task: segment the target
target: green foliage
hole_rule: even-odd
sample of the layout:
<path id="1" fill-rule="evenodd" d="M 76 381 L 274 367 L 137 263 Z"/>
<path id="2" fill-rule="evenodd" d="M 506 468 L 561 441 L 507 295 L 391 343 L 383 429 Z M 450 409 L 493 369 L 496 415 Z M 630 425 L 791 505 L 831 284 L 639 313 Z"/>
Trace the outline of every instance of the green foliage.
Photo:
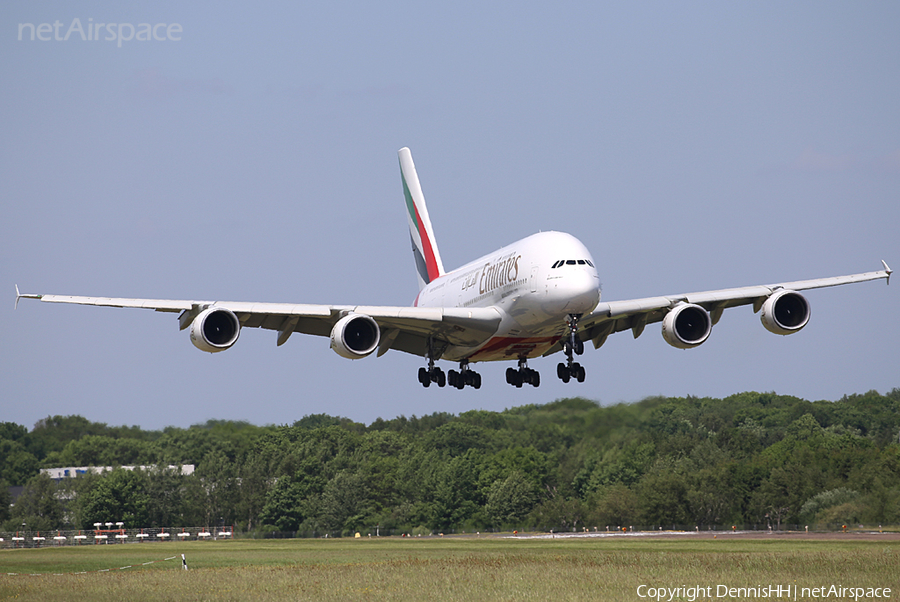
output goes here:
<path id="1" fill-rule="evenodd" d="M 7 482 L 0 479 L 0 525 L 3 525 L 10 517 L 10 508 L 11 496 L 9 492 L 9 486 Z"/>
<path id="2" fill-rule="evenodd" d="M 270 491 L 258 518 L 264 525 L 272 525 L 280 531 L 296 531 L 306 517 L 304 506 L 306 490 L 302 482 L 295 482 L 290 475 L 279 478 Z"/>
<path id="3" fill-rule="evenodd" d="M 151 469 L 145 473 L 146 483 L 148 521 L 146 527 L 170 527 L 181 525 L 196 524 L 200 521 L 192 520 L 194 507 L 188 496 L 191 489 L 190 484 L 195 479 L 187 479 L 183 477 L 180 470 L 159 466 Z"/>
<path id="4" fill-rule="evenodd" d="M 7 525 L 27 515 L 43 523 L 89 525 L 96 521 L 119 520 L 143 526 L 238 524 L 241 528 L 340 534 L 371 529 L 434 532 L 464 529 L 531 528 L 566 530 L 596 527 L 749 524 L 780 526 L 801 521 L 886 523 L 900 521 L 900 388 L 884 396 L 872 391 L 835 401 L 811 401 L 768 393 L 743 392 L 723 399 L 651 397 L 635 403 L 602 407 L 591 401 L 575 398 L 493 412 L 478 410 L 376 420 L 369 426 L 321 413 L 306 416 L 291 425 L 258 427 L 245 422 L 211 420 L 185 429 L 170 427 L 158 432 L 94 423 L 78 416 L 45 418 L 31 431 L 13 423 L 0 423 L 0 479 L 12 484 L 29 483 L 28 497 L 13 507 Z M 155 466 L 147 471 L 114 470 L 104 475 L 87 475 L 62 483 L 64 494 L 51 493 L 44 481 L 33 479 L 39 466 Z M 196 464 L 195 474 L 187 478 L 167 465 Z M 40 508 L 41 497 L 52 500 Z"/>
<path id="5" fill-rule="evenodd" d="M 118 438 L 95 435 L 86 435 L 79 439 L 69 441 L 62 450 L 49 453 L 42 463 L 46 466 L 58 467 L 67 466 L 111 466 L 145 464 L 150 456 L 149 451 L 150 444 L 140 439 Z"/>
<path id="6" fill-rule="evenodd" d="M 209 526 L 223 524 L 232 524 L 236 518 L 234 510 L 238 500 L 237 473 L 234 465 L 221 450 L 207 452 L 191 479 L 196 486 L 192 491 L 194 495 L 191 501 L 194 508 L 198 511 L 201 525 Z"/>
<path id="7" fill-rule="evenodd" d="M 367 514 L 369 498 L 366 489 L 364 476 L 358 472 L 347 470 L 341 470 L 326 485 L 320 499 L 318 516 L 322 527 L 325 531 L 354 531 L 365 526 L 365 518 Z"/>
<path id="8" fill-rule="evenodd" d="M 819 512 L 857 500 L 861 495 L 857 492 L 844 487 L 839 488 L 822 492 L 814 496 L 805 502 L 800 510 L 801 516 L 807 519 L 814 519 Z"/>
<path id="9" fill-rule="evenodd" d="M 328 426 L 340 426 L 348 430 L 360 430 L 365 429 L 363 425 L 356 423 L 347 418 L 339 417 L 334 417 L 323 413 L 321 414 L 306 415 L 299 420 L 294 422 L 293 427 L 298 428 L 311 430 Z"/>
<path id="10" fill-rule="evenodd" d="M 10 422 L 0 422 L 0 440 L 18 441 L 26 438 L 28 434 L 27 429 L 23 426 Z"/>
<path id="11" fill-rule="evenodd" d="M 10 531 L 20 530 L 23 523 L 27 525 L 25 529 L 31 531 L 47 531 L 62 526 L 63 520 L 63 506 L 59 498 L 57 484 L 45 474 L 38 474 L 30 479 L 26 484 L 22 493 L 11 510 L 11 518 L 7 520 L 5 530 Z"/>
<path id="12" fill-rule="evenodd" d="M 124 522 L 127 528 L 132 528 L 150 525 L 150 500 L 146 475 L 140 470 L 115 469 L 99 478 L 94 487 L 84 493 L 81 528 L 86 529 L 91 528 L 95 522 Z"/>
<path id="13" fill-rule="evenodd" d="M 5 481 L 12 485 L 24 485 L 27 480 L 37 474 L 39 464 L 38 460 L 34 455 L 27 451 L 24 445 L 18 441 L 6 439 L 0 439 L 0 475 L 0 479 Z"/>
<path id="14" fill-rule="evenodd" d="M 485 505 L 485 512 L 492 526 L 498 527 L 514 525 L 520 525 L 534 507 L 538 498 L 537 492 L 533 482 L 518 470 L 514 470 L 503 480 L 497 479 L 489 488 Z"/>
<path id="15" fill-rule="evenodd" d="M 588 513 L 585 502 L 577 498 L 566 498 L 557 494 L 536 506 L 529 516 L 529 523 L 539 530 L 559 532 L 574 532 L 585 528 L 585 519 Z"/>
<path id="16" fill-rule="evenodd" d="M 622 483 L 614 483 L 598 490 L 586 499 L 587 507 L 594 509 L 589 519 L 598 528 L 611 527 L 616 530 L 620 529 L 622 525 L 634 525 L 637 517 L 638 495 L 633 489 Z"/>

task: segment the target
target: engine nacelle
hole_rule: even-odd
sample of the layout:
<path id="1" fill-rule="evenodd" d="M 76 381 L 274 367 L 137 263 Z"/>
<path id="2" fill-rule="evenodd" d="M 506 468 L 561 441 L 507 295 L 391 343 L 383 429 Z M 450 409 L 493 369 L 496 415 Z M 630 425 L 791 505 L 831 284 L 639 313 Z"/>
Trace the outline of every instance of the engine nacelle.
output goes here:
<path id="1" fill-rule="evenodd" d="M 708 312 L 701 306 L 694 304 L 679 304 L 667 313 L 662 322 L 662 334 L 665 341 L 669 344 L 680 349 L 687 349 L 695 347 L 706 341 L 711 331 L 712 323 Z"/>
<path id="2" fill-rule="evenodd" d="M 191 342 L 200 350 L 212 353 L 228 349 L 237 341 L 241 327 L 239 319 L 232 311 L 224 308 L 210 307 L 196 316 L 190 325 L 190 334 Z"/>
<path id="3" fill-rule="evenodd" d="M 360 359 L 369 355 L 377 348 L 380 340 L 380 330 L 376 321 L 368 315 L 351 313 L 340 319 L 334 326 L 331 333 L 331 348 L 339 355 L 348 359 Z"/>
<path id="4" fill-rule="evenodd" d="M 775 334 L 784 335 L 792 334 L 799 331 L 808 323 L 810 316 L 810 307 L 805 297 L 796 291 L 786 290 L 781 290 L 768 297 L 762 306 L 761 313 L 761 322 L 767 330 Z"/>

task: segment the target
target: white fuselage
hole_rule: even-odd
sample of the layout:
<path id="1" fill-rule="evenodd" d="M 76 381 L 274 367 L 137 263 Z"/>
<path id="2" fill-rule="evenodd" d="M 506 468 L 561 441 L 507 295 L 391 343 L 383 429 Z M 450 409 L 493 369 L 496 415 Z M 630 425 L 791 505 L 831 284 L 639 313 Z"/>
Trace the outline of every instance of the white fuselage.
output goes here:
<path id="1" fill-rule="evenodd" d="M 523 239 L 467 264 L 432 281 L 421 290 L 414 305 L 421 307 L 493 307 L 501 314 L 501 323 L 494 335 L 486 342 L 476 347 L 450 347 L 444 351 L 443 358 L 450 360 L 490 361 L 537 357 L 547 352 L 567 331 L 566 319 L 569 315 L 590 313 L 600 301 L 599 277 L 592 258 L 586 247 L 576 237 L 560 232 L 542 232 Z"/>

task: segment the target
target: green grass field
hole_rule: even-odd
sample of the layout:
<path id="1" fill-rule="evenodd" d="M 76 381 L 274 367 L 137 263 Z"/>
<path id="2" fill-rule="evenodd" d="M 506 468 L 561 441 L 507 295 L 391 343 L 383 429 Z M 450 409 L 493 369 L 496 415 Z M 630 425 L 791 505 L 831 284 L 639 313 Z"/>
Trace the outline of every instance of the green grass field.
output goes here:
<path id="1" fill-rule="evenodd" d="M 892 588 L 892 598 L 900 598 L 900 540 L 860 541 L 783 539 L 697 538 L 508 539 L 478 538 L 291 540 L 251 540 L 93 546 L 0 551 L 0 600 L 82 601 L 107 600 L 322 600 L 355 599 L 413 600 L 642 600 L 637 587 L 711 587 L 712 599 L 755 599 L 735 596 L 716 597 L 717 586 L 740 587 L 767 586 Z M 707 599 L 684 590 L 673 600 Z M 182 570 L 181 553 L 186 555 L 189 571 Z M 173 556 L 177 559 L 138 566 Z"/>

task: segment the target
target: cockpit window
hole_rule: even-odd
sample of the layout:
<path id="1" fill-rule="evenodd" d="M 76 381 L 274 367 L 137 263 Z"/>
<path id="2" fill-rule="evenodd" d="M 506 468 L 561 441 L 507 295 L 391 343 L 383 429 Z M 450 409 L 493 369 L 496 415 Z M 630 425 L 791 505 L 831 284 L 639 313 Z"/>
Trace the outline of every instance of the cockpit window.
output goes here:
<path id="1" fill-rule="evenodd" d="M 563 266 L 564 265 L 588 265 L 594 267 L 593 263 L 589 260 L 583 259 L 578 260 L 559 260 L 554 263 L 551 267 L 551 269 L 555 269 Z"/>

